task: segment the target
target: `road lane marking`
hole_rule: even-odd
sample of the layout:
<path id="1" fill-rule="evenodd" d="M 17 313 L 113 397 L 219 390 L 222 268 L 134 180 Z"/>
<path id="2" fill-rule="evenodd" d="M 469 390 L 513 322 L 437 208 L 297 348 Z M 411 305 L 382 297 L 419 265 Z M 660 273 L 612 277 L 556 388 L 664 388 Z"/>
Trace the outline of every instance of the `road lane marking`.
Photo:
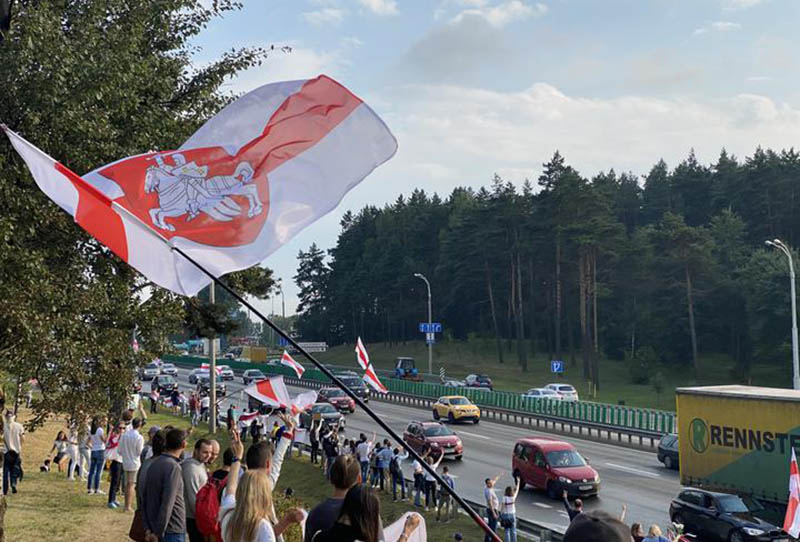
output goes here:
<path id="1" fill-rule="evenodd" d="M 457 435 L 460 434 L 468 435 L 472 437 L 478 438 L 486 440 L 493 440 L 491 439 L 493 438 L 482 435 L 472 433 L 464 431 L 460 431 L 456 432 Z"/>
<path id="2" fill-rule="evenodd" d="M 660 474 L 642 470 L 615 464 L 613 463 L 605 463 L 605 465 L 614 469 L 620 470 L 634 474 L 654 478 L 660 478 Z"/>
<path id="3" fill-rule="evenodd" d="M 533 502 L 532 504 L 541 508 L 545 508 L 548 509 L 552 508 L 552 506 L 545 503 L 537 502 Z"/>

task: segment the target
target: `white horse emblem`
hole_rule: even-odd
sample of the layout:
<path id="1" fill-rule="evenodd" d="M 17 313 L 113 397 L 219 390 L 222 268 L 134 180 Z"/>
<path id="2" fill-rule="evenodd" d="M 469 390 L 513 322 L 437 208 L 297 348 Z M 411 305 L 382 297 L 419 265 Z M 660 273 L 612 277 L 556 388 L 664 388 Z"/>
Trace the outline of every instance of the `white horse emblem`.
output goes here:
<path id="1" fill-rule="evenodd" d="M 155 157 L 157 165 L 148 167 L 145 174 L 145 193 L 158 193 L 159 206 L 148 211 L 155 226 L 168 231 L 175 231 L 175 227 L 165 221 L 165 218 L 187 215 L 186 221 L 194 219 L 202 212 L 219 221 L 229 221 L 242 213 L 242 207 L 229 196 L 241 196 L 247 198 L 248 206 L 247 217 L 252 218 L 263 212 L 263 205 L 259 198 L 257 186 L 253 182 L 254 170 L 248 162 L 244 161 L 238 163 L 233 174 L 216 176 L 207 179 L 208 166 L 198 166 L 195 162 L 186 163 L 184 155 L 174 153 L 171 157 L 175 165 L 171 166 L 165 163 L 161 155 Z"/>

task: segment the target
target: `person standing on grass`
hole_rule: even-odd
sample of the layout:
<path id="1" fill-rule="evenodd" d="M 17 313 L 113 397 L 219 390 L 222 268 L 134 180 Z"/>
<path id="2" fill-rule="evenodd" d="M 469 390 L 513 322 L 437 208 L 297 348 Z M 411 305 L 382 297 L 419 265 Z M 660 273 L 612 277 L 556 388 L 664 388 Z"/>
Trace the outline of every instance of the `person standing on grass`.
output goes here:
<path id="1" fill-rule="evenodd" d="M 141 457 L 144 444 L 144 440 L 139 430 L 142 421 L 138 418 L 134 418 L 129 429 L 123 435 L 120 440 L 119 448 L 122 459 L 122 465 L 125 476 L 124 495 L 124 511 L 128 512 L 132 511 L 132 505 L 134 501 L 134 494 L 138 472 L 141 466 Z"/>
<path id="2" fill-rule="evenodd" d="M 375 438 L 374 432 L 372 440 L 368 441 L 365 434 L 361 433 L 359 443 L 356 448 L 356 453 L 361 469 L 361 476 L 363 483 L 368 483 L 369 471 L 369 463 L 371 447 Z"/>
<path id="3" fill-rule="evenodd" d="M 429 472 L 425 470 L 425 511 L 428 511 L 431 506 L 434 511 L 437 507 L 437 497 L 436 478 Z M 425 459 L 433 471 L 437 469 L 444 457 L 444 452 L 441 452 L 438 459 L 434 462 L 433 458 L 429 456 Z"/>
<path id="4" fill-rule="evenodd" d="M 151 389 L 150 398 L 151 405 L 150 406 L 150 413 L 157 413 L 157 406 L 160 395 L 159 394 L 157 387 L 153 386 Z"/>
<path id="5" fill-rule="evenodd" d="M 88 423 L 83 423 L 79 426 L 78 433 L 78 451 L 79 457 L 78 461 L 79 465 L 79 469 L 82 481 L 88 481 L 88 475 L 91 463 L 91 446 L 89 433 L 90 427 Z"/>
<path id="6" fill-rule="evenodd" d="M 200 404 L 200 419 L 203 421 L 208 421 L 208 418 L 210 406 L 210 398 L 208 394 L 202 394 L 199 402 Z"/>
<path id="7" fill-rule="evenodd" d="M 425 483 L 424 469 L 419 461 L 415 459 L 412 465 L 414 480 L 414 506 L 418 507 L 422 507 L 421 498 L 424 491 Z M 419 457 L 424 461 L 430 450 L 427 450 Z"/>
<path id="8" fill-rule="evenodd" d="M 389 465 L 389 470 L 391 475 L 392 487 L 393 502 L 398 502 L 397 493 L 397 486 L 399 485 L 401 489 L 401 496 L 400 501 L 406 501 L 406 489 L 404 476 L 402 468 L 402 461 L 408 458 L 408 453 L 400 454 L 400 448 L 394 448 Z"/>
<path id="9" fill-rule="evenodd" d="M 500 519 L 500 523 L 504 530 L 504 538 L 505 542 L 517 542 L 517 533 L 516 529 L 517 523 L 515 506 L 515 502 L 520 488 L 521 478 L 515 478 L 515 487 L 507 486 L 504 493 L 502 500 Z"/>
<path id="10" fill-rule="evenodd" d="M 443 487 L 440 490 L 440 494 L 439 503 L 437 509 L 437 515 L 436 520 L 440 522 L 442 510 L 445 510 L 445 522 L 449 522 L 451 519 L 455 519 L 456 511 L 454 504 L 452 495 Z M 449 468 L 445 466 L 441 477 L 443 481 L 450 489 L 455 490 L 455 479 L 449 472 Z"/>
<path id="11" fill-rule="evenodd" d="M 47 455 L 56 452 L 52 463 L 58 466 L 58 472 L 62 472 L 66 469 L 64 466 L 68 457 L 67 451 L 68 445 L 68 439 L 66 433 L 62 430 L 58 432 L 58 433 L 52 447 Z"/>
<path id="12" fill-rule="evenodd" d="M 73 421 L 70 425 L 67 437 L 68 443 L 67 450 L 67 454 L 69 458 L 69 462 L 67 475 L 67 479 L 71 480 L 75 480 L 75 473 L 79 466 L 79 450 L 78 429 Z"/>
<path id="13" fill-rule="evenodd" d="M 326 461 L 325 465 L 326 478 L 330 480 L 330 471 L 334 461 L 339 455 L 339 438 L 337 429 L 331 429 L 323 439 L 323 450 L 325 454 Z"/>
<path id="14" fill-rule="evenodd" d="M 87 486 L 87 492 L 90 494 L 105 494 L 99 487 L 105 460 L 105 447 L 106 439 L 103 427 L 106 421 L 105 418 L 96 416 L 92 418 L 89 434 L 89 444 L 91 452 L 91 456 Z"/>
<path id="15" fill-rule="evenodd" d="M 388 491 L 388 478 L 387 476 L 389 468 L 393 455 L 390 440 L 384 440 L 382 449 L 377 454 L 377 464 L 379 476 L 380 491 Z"/>
<path id="16" fill-rule="evenodd" d="M 105 458 L 109 463 L 110 482 L 107 506 L 112 509 L 116 509 L 120 505 L 116 502 L 116 498 L 120 485 L 123 467 L 122 462 L 122 458 L 119 451 L 119 443 L 125 429 L 124 423 L 120 422 L 114 427 L 109 436 L 105 452 Z"/>
<path id="17" fill-rule="evenodd" d="M 150 467 L 157 457 L 161 455 L 164 451 L 165 445 L 165 431 L 158 430 L 152 435 L 151 442 L 152 455 L 148 459 L 143 461 L 137 475 L 136 484 L 136 510 L 144 510 L 144 490 L 148 472 Z"/>
<path id="18" fill-rule="evenodd" d="M 180 460 L 186 447 L 184 431 L 172 428 L 165 434 L 164 452 L 153 459 L 147 470 L 146 477 L 142 482 L 143 521 L 146 532 L 145 542 L 186 542 L 186 527 L 183 479 Z"/>
<path id="19" fill-rule="evenodd" d="M 9 487 L 13 494 L 17 494 L 17 482 L 22 471 L 21 453 L 22 445 L 24 442 L 24 427 L 19 422 L 15 421 L 15 417 L 12 411 L 7 410 L 5 414 L 5 422 L 3 430 L 3 438 L 6 451 L 4 455 L 3 470 L 3 495 L 8 495 Z"/>
<path id="20" fill-rule="evenodd" d="M 310 462 L 314 465 L 318 464 L 319 448 L 319 436 L 321 424 L 321 420 L 317 419 L 313 419 L 308 432 L 309 433 L 310 451 Z"/>
<path id="21" fill-rule="evenodd" d="M 490 530 L 494 533 L 496 532 L 499 518 L 500 508 L 499 501 L 495 489 L 495 485 L 501 476 L 499 475 L 492 479 L 489 478 L 485 479 L 484 497 L 487 509 L 487 523 Z M 493 542 L 492 534 L 486 533 L 484 538 L 484 542 Z"/>
<path id="22" fill-rule="evenodd" d="M 195 508 L 197 492 L 206 484 L 208 475 L 206 465 L 211 455 L 212 445 L 208 439 L 199 439 L 195 444 L 192 457 L 184 460 L 181 464 L 183 483 L 186 521 L 187 533 L 191 542 L 203 542 L 203 537 L 197 528 L 195 520 Z"/>

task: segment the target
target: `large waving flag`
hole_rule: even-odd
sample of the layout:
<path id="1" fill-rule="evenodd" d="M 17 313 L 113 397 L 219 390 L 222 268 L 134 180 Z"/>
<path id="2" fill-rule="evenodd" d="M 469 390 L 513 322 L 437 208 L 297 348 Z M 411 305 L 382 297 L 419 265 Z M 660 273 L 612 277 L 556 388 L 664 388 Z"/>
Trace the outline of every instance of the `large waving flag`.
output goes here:
<path id="1" fill-rule="evenodd" d="M 193 295 L 211 282 L 208 277 L 171 248 L 179 248 L 216 277 L 258 264 L 305 227 L 336 207 L 345 194 L 397 151 L 396 141 L 384 123 L 367 105 L 340 84 L 324 75 L 314 79 L 267 84 L 237 99 L 208 121 L 177 150 L 147 153 L 118 160 L 80 177 L 8 128 L 2 127 L 43 191 L 75 219 L 80 226 L 154 283 L 183 295 Z"/>
<path id="2" fill-rule="evenodd" d="M 358 337 L 355 349 L 357 361 L 360 367 L 365 370 L 370 366 L 370 362 L 369 357 L 367 351 L 362 342 L 360 337 Z"/>
<path id="3" fill-rule="evenodd" d="M 277 408 L 285 408 L 291 405 L 290 397 L 282 376 L 279 376 L 259 381 L 247 387 L 244 392 L 270 407 Z"/>
<path id="4" fill-rule="evenodd" d="M 285 366 L 289 367 L 294 370 L 299 380 L 302 376 L 305 371 L 304 367 L 298 362 L 291 357 L 285 349 L 281 359 L 281 364 Z"/>
<path id="5" fill-rule="evenodd" d="M 798 465 L 794 448 L 792 448 L 792 453 L 790 467 L 789 492 L 789 498 L 784 521 L 783 530 L 793 538 L 797 538 L 800 534 L 800 496 L 800 474 L 798 470 Z"/>
<path id="6" fill-rule="evenodd" d="M 363 379 L 368 385 L 376 391 L 383 394 L 389 393 L 387 389 L 380 381 L 373 367 L 370 365 L 366 370 Z"/>
<path id="7" fill-rule="evenodd" d="M 305 392 L 299 394 L 292 400 L 291 409 L 291 413 L 295 416 L 304 411 L 312 407 L 317 402 L 318 393 L 315 389 L 311 391 Z"/>

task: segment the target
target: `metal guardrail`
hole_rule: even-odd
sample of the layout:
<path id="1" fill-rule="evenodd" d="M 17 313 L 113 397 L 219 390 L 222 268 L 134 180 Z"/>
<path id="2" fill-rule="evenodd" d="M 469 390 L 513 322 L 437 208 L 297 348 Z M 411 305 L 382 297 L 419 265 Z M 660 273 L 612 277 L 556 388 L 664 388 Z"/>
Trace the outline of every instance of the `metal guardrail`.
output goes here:
<path id="1" fill-rule="evenodd" d="M 520 426 L 554 431 L 582 438 L 609 440 L 615 440 L 620 444 L 650 450 L 656 449 L 658 441 L 664 433 L 673 432 L 676 426 L 674 413 L 589 402 L 554 401 L 545 399 L 530 399 L 506 392 L 492 392 L 467 388 L 452 388 L 436 384 L 412 382 L 385 378 L 384 385 L 390 390 L 386 396 L 371 395 L 376 399 L 428 409 L 437 398 L 444 395 L 465 395 L 480 407 L 484 418 Z M 303 387 L 318 388 L 328 385 L 328 379 L 317 369 L 307 369 L 302 379 L 297 379 L 293 370 L 287 367 L 272 365 L 225 361 L 223 362 L 235 369 L 242 370 L 257 368 L 268 374 L 282 374 L 290 384 Z M 196 358 L 189 356 L 164 356 L 165 360 L 188 366 L 194 366 L 208 361 L 204 358 Z"/>

